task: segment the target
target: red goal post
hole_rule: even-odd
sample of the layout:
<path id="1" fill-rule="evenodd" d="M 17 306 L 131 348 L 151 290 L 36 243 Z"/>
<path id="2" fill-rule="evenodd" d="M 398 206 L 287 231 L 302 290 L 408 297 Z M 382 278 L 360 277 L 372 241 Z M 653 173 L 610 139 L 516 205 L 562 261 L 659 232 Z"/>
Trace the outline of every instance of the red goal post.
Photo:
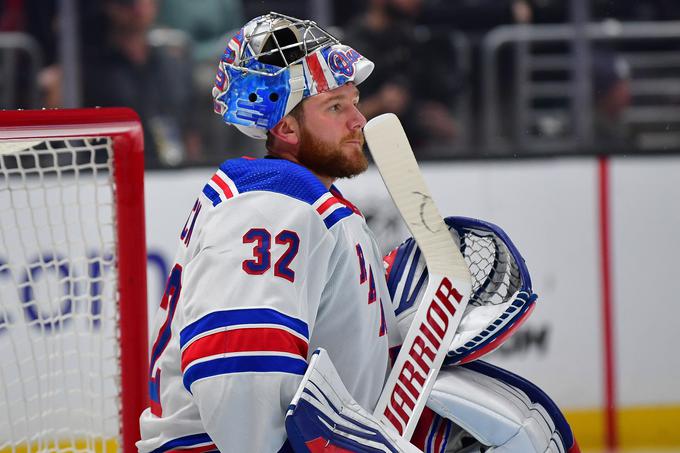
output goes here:
<path id="1" fill-rule="evenodd" d="M 3 354 L 0 388 L 0 445 L 0 452 L 48 450 L 91 451 L 136 451 L 134 443 L 139 439 L 139 415 L 147 405 L 148 360 L 143 133 L 137 114 L 126 107 L 27 111 L 0 111 L 0 285 L 0 291 L 7 295 L 0 304 L 0 349 Z"/>

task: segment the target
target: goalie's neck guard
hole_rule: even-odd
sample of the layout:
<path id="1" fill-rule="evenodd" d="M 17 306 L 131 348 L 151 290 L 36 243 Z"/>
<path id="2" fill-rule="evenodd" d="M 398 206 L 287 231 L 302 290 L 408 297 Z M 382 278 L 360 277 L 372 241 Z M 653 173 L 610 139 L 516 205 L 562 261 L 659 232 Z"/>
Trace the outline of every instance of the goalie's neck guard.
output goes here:
<path id="1" fill-rule="evenodd" d="M 231 124 L 250 137 L 264 139 L 267 132 L 306 97 L 329 91 L 350 82 L 358 85 L 368 77 L 375 65 L 350 47 L 342 44 L 334 37 L 312 21 L 299 19 L 272 12 L 250 21 L 230 40 L 220 61 L 213 90 L 214 109 L 227 124 Z"/>

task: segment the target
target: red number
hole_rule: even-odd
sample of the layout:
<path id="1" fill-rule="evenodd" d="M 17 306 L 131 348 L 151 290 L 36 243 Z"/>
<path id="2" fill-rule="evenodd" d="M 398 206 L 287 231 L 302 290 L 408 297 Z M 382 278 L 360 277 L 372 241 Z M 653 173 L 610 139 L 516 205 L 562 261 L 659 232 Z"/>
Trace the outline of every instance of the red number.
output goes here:
<path id="1" fill-rule="evenodd" d="M 369 285 L 368 300 L 368 304 L 371 304 L 375 302 L 377 297 L 376 290 L 375 282 L 372 270 L 372 269 L 369 265 Z"/>
<path id="2" fill-rule="evenodd" d="M 260 275 L 264 273 L 270 268 L 271 262 L 270 246 L 271 244 L 271 234 L 265 229 L 256 228 L 248 231 L 243 237 L 243 243 L 257 243 L 253 248 L 253 256 L 257 259 L 253 260 L 243 260 L 242 267 L 245 272 L 252 275 Z"/>
<path id="3" fill-rule="evenodd" d="M 360 244 L 356 244 L 356 250 L 359 261 L 360 273 L 360 284 L 362 284 L 366 282 L 367 276 L 365 262 L 365 260 L 362 248 L 361 248 Z"/>
<path id="4" fill-rule="evenodd" d="M 360 284 L 364 284 L 368 279 L 368 305 L 373 304 L 377 299 L 377 294 L 374 276 L 371 266 L 369 266 L 367 274 L 363 251 L 359 243 L 356 246 L 356 250 L 359 261 L 360 273 Z M 380 315 L 381 315 L 379 331 L 379 336 L 381 337 L 385 335 L 387 331 L 385 317 L 382 303 L 382 299 L 380 299 Z"/>
<path id="5" fill-rule="evenodd" d="M 287 249 L 275 264 L 274 270 L 274 274 L 291 282 L 293 282 L 295 277 L 295 273 L 289 266 L 292 261 L 296 256 L 299 250 L 299 236 L 295 232 L 288 230 L 284 230 L 276 236 L 275 241 L 277 245 L 288 245 Z"/>
<path id="6" fill-rule="evenodd" d="M 253 228 L 246 233 L 243 237 L 243 243 L 256 243 L 252 251 L 254 259 L 243 260 L 242 267 L 245 272 L 252 275 L 262 275 L 270 269 L 271 265 L 271 235 L 268 230 L 260 228 Z M 296 232 L 288 230 L 283 230 L 275 236 L 275 244 L 287 246 L 287 248 L 274 264 L 274 275 L 289 281 L 293 282 L 295 278 L 295 271 L 289 267 L 299 251 L 300 238 Z"/>
<path id="7" fill-rule="evenodd" d="M 191 212 L 182 230 L 180 239 L 184 242 L 185 246 L 188 246 L 191 239 L 192 234 L 196 221 L 201 209 L 201 204 L 199 200 L 196 200 Z"/>
<path id="8" fill-rule="evenodd" d="M 160 306 L 160 308 L 166 310 L 166 318 L 158 333 L 151 350 L 149 385 L 150 393 L 150 402 L 151 412 L 155 415 L 162 416 L 162 409 L 160 399 L 160 370 L 153 374 L 154 367 L 159 358 L 169 343 L 172 335 L 171 329 L 171 325 L 176 309 L 177 304 L 181 291 L 181 279 L 182 267 L 176 263 L 170 274 Z"/>

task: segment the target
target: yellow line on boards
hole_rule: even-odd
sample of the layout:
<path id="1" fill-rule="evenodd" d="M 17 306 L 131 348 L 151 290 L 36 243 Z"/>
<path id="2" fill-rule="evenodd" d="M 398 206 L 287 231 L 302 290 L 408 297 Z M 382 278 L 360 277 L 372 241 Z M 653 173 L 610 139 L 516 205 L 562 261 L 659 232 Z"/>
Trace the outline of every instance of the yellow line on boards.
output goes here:
<path id="1" fill-rule="evenodd" d="M 24 442 L 20 444 L 13 444 L 6 447 L 6 441 L 0 441 L 0 445 L 4 445 L 0 449 L 0 453 L 47 453 L 58 452 L 62 453 L 70 452 L 74 453 L 79 452 L 110 453 L 114 453 L 118 451 L 118 440 L 115 438 L 105 440 L 98 438 L 96 439 L 73 439 L 49 440 Z"/>
<path id="2" fill-rule="evenodd" d="M 680 406 L 638 406 L 619 408 L 617 414 L 618 435 L 619 447 L 624 448 L 656 447 L 663 448 L 680 447 L 680 430 L 676 427 L 680 426 Z M 565 411 L 565 415 L 571 426 L 578 443 L 582 449 L 604 448 L 604 411 L 599 409 L 579 410 Z"/>

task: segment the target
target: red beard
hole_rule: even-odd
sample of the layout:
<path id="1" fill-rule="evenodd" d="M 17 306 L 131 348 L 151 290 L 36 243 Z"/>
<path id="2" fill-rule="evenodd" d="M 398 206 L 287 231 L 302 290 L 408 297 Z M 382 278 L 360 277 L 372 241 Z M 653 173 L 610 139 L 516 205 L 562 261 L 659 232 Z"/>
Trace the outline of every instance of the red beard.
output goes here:
<path id="1" fill-rule="evenodd" d="M 364 140 L 363 133 L 360 131 L 346 137 L 337 145 L 322 141 L 312 134 L 304 126 L 301 128 L 300 145 L 300 150 L 298 156 L 298 161 L 317 175 L 335 178 L 349 178 L 362 173 L 368 168 L 368 161 L 363 151 Z M 361 148 L 355 148 L 352 152 L 345 151 L 341 148 L 342 144 L 351 140 L 360 140 L 361 144 Z"/>

